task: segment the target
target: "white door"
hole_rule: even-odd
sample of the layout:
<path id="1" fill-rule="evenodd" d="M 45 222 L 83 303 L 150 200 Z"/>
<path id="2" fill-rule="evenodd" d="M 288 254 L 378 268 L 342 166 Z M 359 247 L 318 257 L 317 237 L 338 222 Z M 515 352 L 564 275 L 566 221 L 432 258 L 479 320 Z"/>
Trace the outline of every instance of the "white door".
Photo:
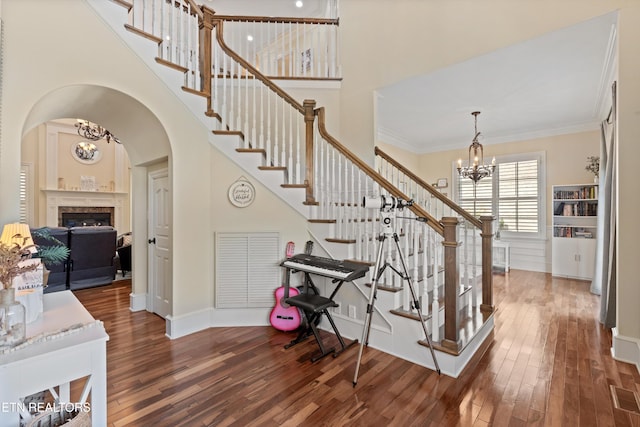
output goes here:
<path id="1" fill-rule="evenodd" d="M 170 226 L 171 222 L 170 213 L 169 186 L 168 173 L 166 169 L 149 173 L 149 222 L 148 237 L 149 251 L 149 289 L 152 311 L 164 318 L 171 314 L 171 303 L 172 299 L 171 290 L 170 237 Z"/>

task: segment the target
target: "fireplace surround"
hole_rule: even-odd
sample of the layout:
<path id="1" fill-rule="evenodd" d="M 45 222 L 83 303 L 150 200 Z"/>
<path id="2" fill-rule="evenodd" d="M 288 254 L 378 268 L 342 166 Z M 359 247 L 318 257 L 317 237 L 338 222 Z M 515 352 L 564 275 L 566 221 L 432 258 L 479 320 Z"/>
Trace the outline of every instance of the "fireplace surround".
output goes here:
<path id="1" fill-rule="evenodd" d="M 128 206 L 128 193 L 114 192 L 98 192 L 51 190 L 44 190 L 46 195 L 47 211 L 46 225 L 50 227 L 63 226 L 70 226 L 63 223 L 63 213 L 69 213 L 64 218 L 70 218 L 77 223 L 73 226 L 95 225 L 99 222 L 103 225 L 109 225 L 118 230 L 123 230 L 125 208 Z M 73 214 L 83 214 L 75 216 L 75 220 Z"/>
<path id="2" fill-rule="evenodd" d="M 70 206 L 58 206 L 58 226 L 63 227 L 94 226 L 113 226 L 114 222 L 114 207 L 92 207 Z"/>

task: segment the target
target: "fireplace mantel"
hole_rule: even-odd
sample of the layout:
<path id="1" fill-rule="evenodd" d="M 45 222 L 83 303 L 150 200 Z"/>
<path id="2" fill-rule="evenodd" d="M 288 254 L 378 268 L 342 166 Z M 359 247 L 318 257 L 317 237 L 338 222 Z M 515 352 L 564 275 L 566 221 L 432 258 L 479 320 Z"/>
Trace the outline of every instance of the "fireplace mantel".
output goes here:
<path id="1" fill-rule="evenodd" d="M 45 193 L 47 202 L 47 212 L 46 225 L 50 227 L 58 227 L 58 215 L 59 207 L 114 207 L 114 229 L 124 232 L 129 230 L 121 230 L 123 222 L 123 209 L 128 201 L 128 193 L 120 192 L 79 191 L 74 191 L 51 189 L 49 190 L 41 190 Z"/>

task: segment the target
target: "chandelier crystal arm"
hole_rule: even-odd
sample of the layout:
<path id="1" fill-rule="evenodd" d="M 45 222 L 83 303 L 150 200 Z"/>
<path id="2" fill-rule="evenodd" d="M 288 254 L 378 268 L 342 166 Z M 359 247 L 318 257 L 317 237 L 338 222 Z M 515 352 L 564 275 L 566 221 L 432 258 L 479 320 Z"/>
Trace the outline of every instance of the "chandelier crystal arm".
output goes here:
<path id="1" fill-rule="evenodd" d="M 93 124 L 87 120 L 78 119 L 77 123 L 75 125 L 78 135 L 92 141 L 96 141 L 100 139 L 106 139 L 108 144 L 112 140 L 116 143 L 120 144 L 122 142 L 110 132 L 101 126 L 96 124 Z"/>

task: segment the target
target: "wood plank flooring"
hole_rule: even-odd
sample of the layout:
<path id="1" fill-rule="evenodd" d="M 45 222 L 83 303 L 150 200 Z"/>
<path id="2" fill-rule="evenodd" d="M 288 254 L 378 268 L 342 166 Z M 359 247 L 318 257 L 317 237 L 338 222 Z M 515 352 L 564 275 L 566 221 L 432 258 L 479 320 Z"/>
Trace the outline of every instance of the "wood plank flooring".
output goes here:
<path id="1" fill-rule="evenodd" d="M 494 341 L 483 356 L 478 358 L 456 380 L 370 348 L 365 349 L 357 386 L 351 387 L 358 349 L 352 348 L 335 359 L 328 357 L 312 365 L 309 360 L 318 347 L 312 339 L 287 350 L 282 347 L 294 336 L 267 327 L 214 328 L 174 340 L 165 338 L 165 321 L 149 312 L 129 312 L 130 282 L 126 281 L 100 288 L 82 290 L 74 292 L 95 318 L 103 320 L 110 339 L 107 348 L 109 426 L 343 426 L 631 426 L 640 427 L 640 416 L 613 406 L 610 385 L 640 393 L 640 376 L 634 366 L 613 360 L 610 354 L 611 334 L 598 323 L 599 297 L 589 294 L 589 283 L 555 278 L 547 274 L 513 270 L 509 273 L 494 275 L 496 312 Z"/>

